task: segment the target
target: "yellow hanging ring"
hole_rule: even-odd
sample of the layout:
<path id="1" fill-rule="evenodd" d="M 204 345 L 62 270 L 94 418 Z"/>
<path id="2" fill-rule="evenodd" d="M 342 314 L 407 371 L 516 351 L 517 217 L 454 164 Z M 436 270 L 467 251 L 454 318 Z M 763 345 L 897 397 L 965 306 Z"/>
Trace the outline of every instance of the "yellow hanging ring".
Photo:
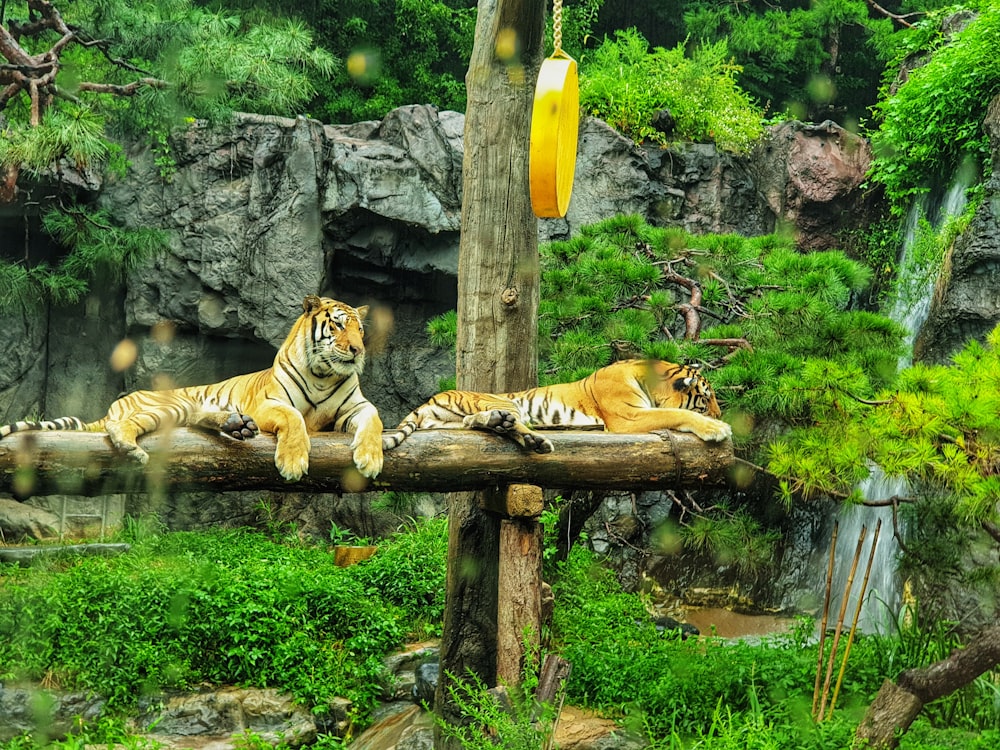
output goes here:
<path id="1" fill-rule="evenodd" d="M 579 88 L 577 64 L 572 58 L 561 50 L 561 0 L 555 0 L 554 17 L 555 50 L 552 56 L 542 62 L 537 80 L 533 104 L 530 136 L 529 165 L 530 196 L 533 211 L 538 218 L 560 218 L 566 215 L 572 192 L 578 141 L 579 111 Z"/>

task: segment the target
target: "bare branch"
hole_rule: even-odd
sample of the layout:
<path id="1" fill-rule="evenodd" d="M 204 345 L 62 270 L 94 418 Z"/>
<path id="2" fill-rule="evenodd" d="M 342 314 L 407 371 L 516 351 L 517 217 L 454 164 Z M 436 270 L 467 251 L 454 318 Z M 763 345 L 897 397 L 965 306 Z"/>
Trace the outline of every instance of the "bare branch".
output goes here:
<path id="1" fill-rule="evenodd" d="M 873 0 L 866 0 L 868 4 L 877 12 L 891 19 L 906 28 L 913 28 L 913 24 L 906 19 L 925 14 L 916 12 L 901 15 L 893 13 L 884 8 Z"/>
<path id="2" fill-rule="evenodd" d="M 143 78 L 125 85 L 121 85 L 90 82 L 83 82 L 78 85 L 78 90 L 96 93 L 112 94 L 120 96 L 134 96 L 142 87 L 147 86 L 160 89 L 168 88 L 170 84 L 166 81 L 154 78 Z"/>
<path id="3" fill-rule="evenodd" d="M 753 349 L 750 343 L 744 338 L 716 338 L 714 339 L 701 339 L 699 343 L 715 346 L 727 347 L 732 350 L 744 349 L 752 353 Z"/>

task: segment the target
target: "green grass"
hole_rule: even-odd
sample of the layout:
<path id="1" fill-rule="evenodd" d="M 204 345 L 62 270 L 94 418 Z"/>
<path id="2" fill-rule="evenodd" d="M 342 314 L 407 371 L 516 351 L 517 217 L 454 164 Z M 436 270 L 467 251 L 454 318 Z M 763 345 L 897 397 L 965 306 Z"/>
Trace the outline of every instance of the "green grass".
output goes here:
<path id="1" fill-rule="evenodd" d="M 95 691 L 108 698 L 110 710 L 103 719 L 48 747 L 71 748 L 111 743 L 139 749 L 145 741 L 126 734 L 124 720 L 141 693 L 167 688 L 187 689 L 201 683 L 277 687 L 320 714 L 336 695 L 354 700 L 356 726 L 365 726 L 384 680 L 383 657 L 407 641 L 440 635 L 446 565 L 446 522 L 437 520 L 420 524 L 382 543 L 374 558 L 349 568 L 334 567 L 329 550 L 247 529 L 156 534 L 143 524 L 131 524 L 127 535 L 132 551 L 114 558 L 80 557 L 49 560 L 28 569 L 0 565 L 0 681 L 45 681 L 63 688 Z M 647 736 L 653 750 L 709 748 L 797 748 L 822 750 L 848 747 L 855 728 L 883 679 L 943 657 L 958 641 L 949 623 L 930 623 L 886 637 L 862 637 L 855 642 L 840 699 L 831 718 L 817 726 L 810 713 L 817 655 L 812 622 L 804 618 L 794 633 L 755 644 L 711 638 L 684 641 L 656 632 L 639 597 L 622 591 L 613 574 L 590 552 L 577 546 L 552 577 L 557 598 L 548 647 L 573 663 L 566 702 L 589 708 Z M 1000 736 L 996 673 L 928 707 L 900 746 L 909 750 L 994 747 Z M 538 734 L 530 721 L 498 715 L 472 691 L 461 697 L 470 711 L 515 743 L 506 750 L 528 749 Z M 42 745 L 25 736 L 0 745 L 1 750 L 34 750 Z M 316 746 L 341 747 L 338 738 L 322 737 Z M 259 738 L 245 737 L 246 748 L 262 746 Z"/>

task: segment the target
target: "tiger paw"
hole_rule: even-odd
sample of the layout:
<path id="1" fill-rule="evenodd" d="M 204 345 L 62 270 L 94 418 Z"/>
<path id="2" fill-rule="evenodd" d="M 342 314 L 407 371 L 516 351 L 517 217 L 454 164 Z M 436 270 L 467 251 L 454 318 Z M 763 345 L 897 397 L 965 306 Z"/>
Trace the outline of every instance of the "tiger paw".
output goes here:
<path id="1" fill-rule="evenodd" d="M 523 441 L 522 445 L 526 448 L 540 454 L 544 454 L 553 452 L 553 446 L 550 440 L 537 433 L 528 431 L 522 434 Z"/>
<path id="2" fill-rule="evenodd" d="M 463 423 L 466 428 L 476 428 L 495 432 L 501 434 L 508 434 L 514 430 L 519 417 L 513 412 L 503 409 L 493 409 L 469 415 L 464 418 Z"/>
<path id="3" fill-rule="evenodd" d="M 239 414 L 234 412 L 228 415 L 227 419 L 220 427 L 220 432 L 234 439 L 241 440 L 245 440 L 255 437 L 259 432 L 257 425 L 250 416 Z"/>
<path id="4" fill-rule="evenodd" d="M 310 443 L 307 435 L 303 432 L 301 436 L 290 437 L 287 433 L 278 433 L 277 446 L 275 453 L 275 465 L 281 475 L 286 481 L 293 482 L 297 481 L 308 472 Z"/>
<path id="5" fill-rule="evenodd" d="M 732 438 L 732 429 L 730 425 L 724 421 L 706 418 L 705 423 L 699 425 L 696 430 L 692 430 L 698 437 L 707 442 L 719 442 Z"/>
<path id="6" fill-rule="evenodd" d="M 383 465 L 383 450 L 381 424 L 368 426 L 356 433 L 351 445 L 354 464 L 360 473 L 367 478 L 373 478 L 381 472 Z"/>
<path id="7" fill-rule="evenodd" d="M 295 459 L 279 459 L 276 454 L 275 463 L 276 467 L 280 475 L 288 482 L 295 482 L 301 479 L 308 471 L 308 456 Z"/>

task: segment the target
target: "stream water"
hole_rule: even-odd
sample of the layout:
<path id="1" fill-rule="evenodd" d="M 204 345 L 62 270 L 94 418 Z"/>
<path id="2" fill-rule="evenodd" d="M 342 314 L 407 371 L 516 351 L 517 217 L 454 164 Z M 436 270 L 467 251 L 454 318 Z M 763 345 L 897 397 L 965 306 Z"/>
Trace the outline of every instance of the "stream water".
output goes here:
<path id="1" fill-rule="evenodd" d="M 862 529 L 867 529 L 845 609 L 845 628 L 849 626 L 855 614 L 876 527 L 881 519 L 881 526 L 862 606 L 858 616 L 858 626 L 862 633 L 887 632 L 900 607 L 900 587 L 896 567 L 899 546 L 893 534 L 892 507 L 841 506 L 837 514 L 838 532 L 828 623 L 833 626 L 840 611 Z M 918 238 L 920 218 L 926 216 L 938 231 L 948 219 L 962 213 L 966 204 L 966 190 L 973 183 L 974 175 L 961 170 L 936 208 L 928 209 L 928 201 L 917 202 L 911 207 L 903 227 L 901 252 L 898 264 L 900 274 L 892 304 L 887 314 L 907 330 L 905 351 L 898 360 L 897 369 L 903 369 L 912 365 L 913 345 L 930 311 L 936 275 L 912 261 L 911 254 Z M 874 464 L 869 477 L 859 486 L 866 500 L 879 501 L 908 494 L 907 481 L 898 477 L 888 477 Z"/>

